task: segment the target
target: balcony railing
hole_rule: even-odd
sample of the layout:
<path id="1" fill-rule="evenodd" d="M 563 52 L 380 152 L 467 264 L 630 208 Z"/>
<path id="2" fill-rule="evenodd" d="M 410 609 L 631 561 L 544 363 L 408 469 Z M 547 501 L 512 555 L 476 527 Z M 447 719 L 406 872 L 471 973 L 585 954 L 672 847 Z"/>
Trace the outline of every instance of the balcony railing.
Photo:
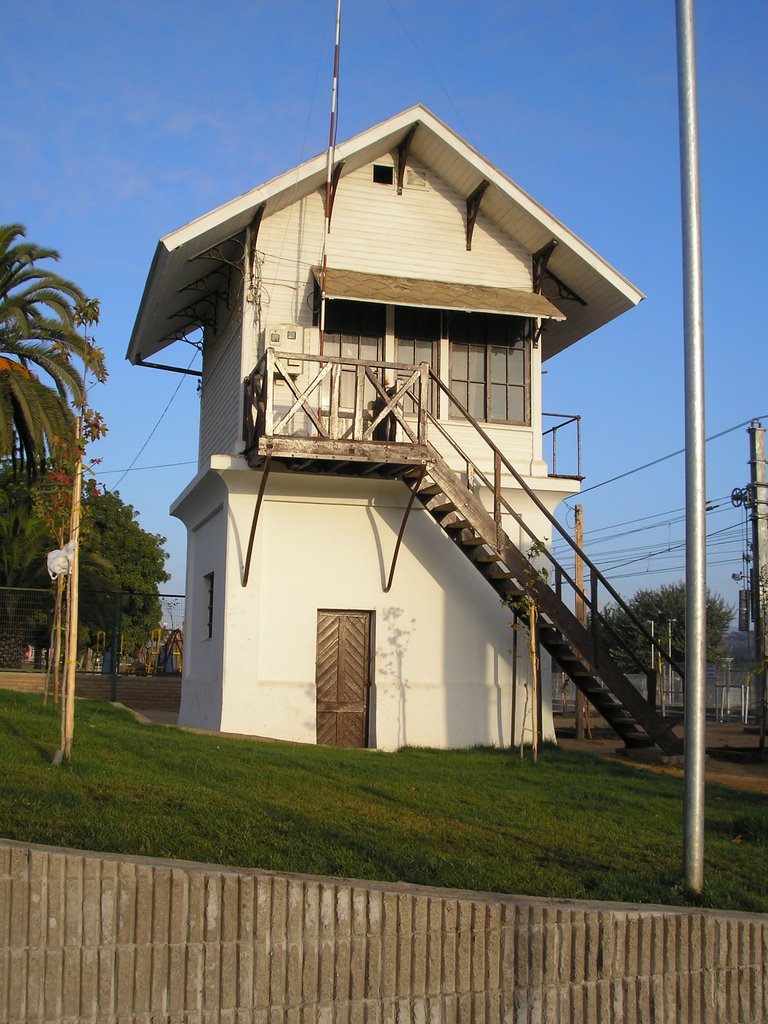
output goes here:
<path id="1" fill-rule="evenodd" d="M 247 451 L 260 437 L 304 436 L 327 441 L 379 442 L 423 444 L 426 439 L 429 379 L 429 368 L 426 363 L 415 366 L 378 361 L 374 362 L 327 356 L 281 353 L 269 348 L 245 382 L 244 435 Z M 407 405 L 414 410 L 412 415 L 406 414 Z"/>

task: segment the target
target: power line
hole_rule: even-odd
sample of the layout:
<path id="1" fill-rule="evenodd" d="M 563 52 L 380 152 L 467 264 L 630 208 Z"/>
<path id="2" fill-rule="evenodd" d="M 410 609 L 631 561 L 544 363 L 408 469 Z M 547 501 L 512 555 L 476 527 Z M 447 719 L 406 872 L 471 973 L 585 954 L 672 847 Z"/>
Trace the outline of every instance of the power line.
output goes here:
<path id="1" fill-rule="evenodd" d="M 684 548 L 685 544 L 685 539 L 672 544 L 667 545 L 654 551 L 648 551 L 636 557 L 609 567 L 608 572 L 636 562 L 662 555 Z M 722 535 L 736 529 L 741 529 L 741 523 L 737 523 L 708 534 L 706 538 L 708 543 L 715 537 Z"/>
<path id="2" fill-rule="evenodd" d="M 589 492 L 652 467 L 679 455 L 685 453 L 685 448 L 682 448 L 644 464 L 593 485 L 580 491 L 579 497 Z M 724 430 L 705 438 L 707 443 L 726 435 L 757 420 L 768 418 L 768 413 L 761 416 L 752 417 Z"/>
<path id="3" fill-rule="evenodd" d="M 100 477 L 107 475 L 112 475 L 120 473 L 124 476 L 129 472 L 137 472 L 193 465 L 197 464 L 196 460 L 189 460 L 187 461 L 136 467 L 133 464 L 126 469 L 108 470 L 99 470 L 95 475 Z"/>
<path id="4" fill-rule="evenodd" d="M 182 376 L 161 414 L 141 447 L 128 467 L 123 473 L 115 484 L 113 489 L 117 489 L 124 478 L 134 467 L 139 457 L 144 451 L 160 425 L 186 378 Z M 198 354 L 196 349 L 188 365 L 187 369 L 191 368 L 192 364 L 195 360 Z"/>
<path id="5" fill-rule="evenodd" d="M 599 545 L 638 533 L 647 532 L 664 528 L 668 528 L 683 521 L 684 515 L 679 515 L 666 519 L 657 518 L 666 513 L 660 513 L 654 516 L 641 517 L 637 519 L 602 527 L 588 532 L 590 539 L 586 546 L 591 550 Z M 717 502 L 724 502 L 726 495 L 722 498 L 714 499 L 707 502 L 707 512 L 710 514 L 734 511 L 730 505 L 720 504 Z M 635 522 L 646 522 L 646 525 L 615 533 L 607 533 L 601 537 L 594 537 L 593 535 L 617 528 L 623 525 L 628 525 Z M 553 552 L 565 555 L 571 550 L 569 545 L 562 541 L 557 541 L 553 547 Z M 659 519 L 657 522 L 647 523 L 648 519 Z"/>

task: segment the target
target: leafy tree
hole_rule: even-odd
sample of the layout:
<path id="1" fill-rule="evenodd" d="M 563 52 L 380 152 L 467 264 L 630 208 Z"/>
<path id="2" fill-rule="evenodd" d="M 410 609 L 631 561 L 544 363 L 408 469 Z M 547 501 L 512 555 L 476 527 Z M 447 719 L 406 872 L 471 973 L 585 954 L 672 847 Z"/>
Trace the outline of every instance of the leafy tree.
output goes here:
<path id="1" fill-rule="evenodd" d="M 122 623 L 125 651 L 132 652 L 149 639 L 150 631 L 160 625 L 161 609 L 157 595 L 158 585 L 169 579 L 164 567 L 167 556 L 163 549 L 164 537 L 144 531 L 137 521 L 134 508 L 124 503 L 117 493 L 102 492 L 90 481 L 85 487 L 81 539 L 80 588 L 80 645 L 94 645 L 97 631 L 103 630 L 110 638 L 114 616 L 113 595 L 124 591 Z M 63 535 L 54 528 L 55 519 L 46 514 L 56 506 L 56 495 L 62 494 L 62 515 L 67 514 L 66 497 L 71 484 L 65 473 L 63 483 L 57 477 L 64 471 L 50 470 L 31 483 L 7 467 L 0 471 L 0 587 L 48 587 L 50 583 L 46 568 L 46 554 L 54 548 L 60 547 Z"/>
<path id="2" fill-rule="evenodd" d="M 119 494 L 89 486 L 86 490 L 84 524 L 82 541 L 84 558 L 81 568 L 81 601 L 83 618 L 93 622 L 100 603 L 103 617 L 103 601 L 90 608 L 86 604 L 88 592 L 95 593 L 100 589 L 123 593 L 122 610 L 122 631 L 125 652 L 132 653 L 148 640 L 151 630 L 159 626 L 162 610 L 157 594 L 157 586 L 170 578 L 164 567 L 167 555 L 163 548 L 166 539 L 160 535 L 146 532 L 138 523 L 135 509 L 121 500 Z M 85 560 L 85 555 L 111 567 L 108 573 L 90 571 Z M 112 620 L 99 626 L 109 634 Z"/>
<path id="3" fill-rule="evenodd" d="M 0 458 L 10 458 L 14 464 L 24 464 L 32 477 L 42 467 L 56 440 L 74 435 L 74 420 L 70 405 L 82 406 L 84 381 L 73 360 L 76 355 L 100 380 L 105 376 L 103 353 L 78 333 L 77 306 L 88 308 L 88 302 L 78 286 L 40 264 L 47 260 L 58 260 L 58 253 L 23 240 L 26 230 L 18 224 L 0 226 Z"/>
<path id="4" fill-rule="evenodd" d="M 44 524 L 33 510 L 32 493 L 24 478 L 19 478 L 8 469 L 0 471 L 0 587 L 34 589 L 48 587 L 50 581 L 46 570 L 45 557 L 49 539 Z"/>
<path id="5" fill-rule="evenodd" d="M 663 585 L 657 589 L 639 590 L 627 603 L 631 611 L 647 631 L 651 631 L 650 622 L 655 623 L 655 635 L 666 651 L 668 645 L 669 627 L 671 622 L 672 656 L 681 665 L 685 660 L 685 644 L 686 590 L 684 582 Z M 636 672 L 641 670 L 639 666 L 651 667 L 650 643 L 624 610 L 615 605 L 607 605 L 603 614 L 611 628 L 635 654 L 637 662 L 628 654 L 622 643 L 611 638 L 609 645 L 618 663 L 625 671 Z M 715 661 L 735 610 L 720 596 L 707 591 L 706 657 L 708 661 Z"/>

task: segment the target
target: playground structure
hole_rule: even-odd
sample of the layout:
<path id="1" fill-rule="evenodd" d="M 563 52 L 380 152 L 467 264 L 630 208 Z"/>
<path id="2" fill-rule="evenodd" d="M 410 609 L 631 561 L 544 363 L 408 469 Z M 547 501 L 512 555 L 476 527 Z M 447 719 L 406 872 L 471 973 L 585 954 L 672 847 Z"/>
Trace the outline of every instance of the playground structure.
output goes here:
<path id="1" fill-rule="evenodd" d="M 137 674 L 150 675 L 165 675 L 169 674 L 180 675 L 182 670 L 183 652 L 183 631 L 178 628 L 158 628 L 151 631 L 149 643 L 142 648 L 139 659 L 136 666 Z"/>

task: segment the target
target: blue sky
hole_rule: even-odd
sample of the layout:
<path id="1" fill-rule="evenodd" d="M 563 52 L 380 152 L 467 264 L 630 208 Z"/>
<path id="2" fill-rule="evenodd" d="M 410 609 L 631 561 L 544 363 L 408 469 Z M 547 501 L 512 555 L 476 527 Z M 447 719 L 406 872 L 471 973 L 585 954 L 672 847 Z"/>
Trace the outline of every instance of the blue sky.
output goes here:
<path id="1" fill-rule="evenodd" d="M 61 251 L 60 270 L 103 304 L 98 339 L 107 352 L 111 379 L 91 397 L 106 418 L 110 434 L 91 451 L 102 460 L 96 475 L 139 511 L 142 526 L 167 537 L 172 590 L 183 591 L 185 536 L 167 509 L 195 472 L 198 404 L 194 379 L 128 366 L 125 351 L 157 238 L 322 150 L 327 141 L 334 0 L 210 4 L 166 2 L 8 2 L 0 40 L 4 142 L 0 156 L 0 215 L 4 222 L 22 222 L 32 240 Z M 648 295 L 640 307 L 548 363 L 544 387 L 545 409 L 582 414 L 585 489 L 683 447 L 683 362 L 676 66 L 674 0 L 553 2 L 545 4 L 343 0 L 338 138 L 346 138 L 416 102 L 428 106 Z M 768 6 L 749 0 L 729 9 L 714 0 L 696 3 L 704 259 L 707 433 L 714 434 L 768 412 L 768 360 L 764 327 Z M 682 578 L 683 553 L 652 557 L 647 552 L 683 541 L 684 461 L 680 456 L 583 494 L 587 548 L 599 562 L 632 562 L 614 571 L 622 592 Z M 707 518 L 712 537 L 709 585 L 736 603 L 731 573 L 741 570 L 742 514 L 730 507 L 729 494 L 749 480 L 747 436 L 744 426 L 708 444 L 707 495 L 717 506 Z M 655 522 L 657 530 L 627 533 Z"/>

